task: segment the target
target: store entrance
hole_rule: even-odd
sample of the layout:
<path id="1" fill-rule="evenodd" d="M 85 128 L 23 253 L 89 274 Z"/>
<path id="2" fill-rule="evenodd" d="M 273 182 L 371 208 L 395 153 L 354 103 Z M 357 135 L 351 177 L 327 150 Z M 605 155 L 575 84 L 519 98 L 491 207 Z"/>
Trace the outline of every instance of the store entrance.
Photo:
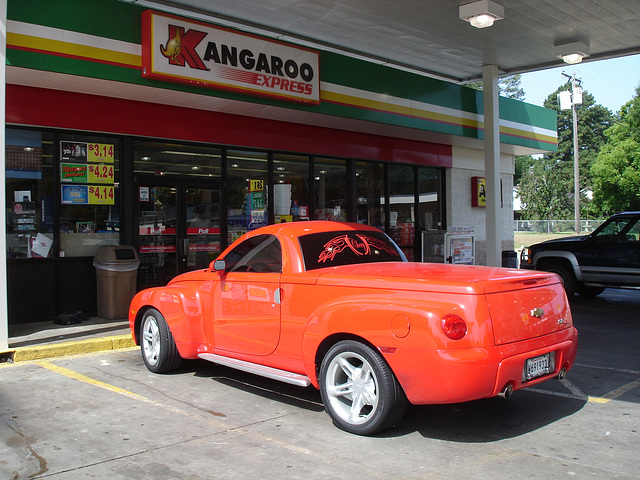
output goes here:
<path id="1" fill-rule="evenodd" d="M 166 284 L 174 276 L 187 271 L 205 268 L 220 254 L 220 215 L 221 189 L 192 182 L 172 180 L 164 182 L 156 178 L 148 180 L 138 177 L 137 193 L 138 197 L 138 248 L 140 259 L 138 283 L 140 289 Z"/>

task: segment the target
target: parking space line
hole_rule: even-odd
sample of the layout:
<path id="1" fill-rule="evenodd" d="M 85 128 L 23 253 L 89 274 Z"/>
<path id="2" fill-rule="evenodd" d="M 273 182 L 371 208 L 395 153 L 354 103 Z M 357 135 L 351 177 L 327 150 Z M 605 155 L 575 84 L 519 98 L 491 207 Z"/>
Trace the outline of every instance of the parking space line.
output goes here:
<path id="1" fill-rule="evenodd" d="M 612 391 L 601 397 L 590 396 L 585 394 L 575 385 L 566 379 L 563 379 L 561 382 L 571 393 L 556 392 L 535 387 L 525 389 L 528 391 L 554 396 L 584 400 L 590 403 L 605 404 L 638 387 L 640 387 L 640 379 L 630 382 L 623 386 Z"/>
<path id="2" fill-rule="evenodd" d="M 42 361 L 38 361 L 37 364 L 42 367 L 54 372 L 82 382 L 122 395 L 151 404 L 155 404 L 156 403 L 142 396 L 118 387 L 91 378 L 67 368 L 55 365 L 49 362 Z"/>
<path id="3" fill-rule="evenodd" d="M 619 397 L 625 393 L 636 388 L 640 386 L 640 379 L 629 383 L 617 389 L 610 392 L 602 397 L 589 397 L 589 402 L 604 404 L 614 399 Z"/>
<path id="4" fill-rule="evenodd" d="M 580 367 L 585 368 L 605 370 L 612 371 L 619 373 L 625 373 L 633 375 L 640 375 L 640 371 L 634 370 L 624 369 L 594 365 L 590 365 L 574 363 L 574 367 Z"/>
<path id="5" fill-rule="evenodd" d="M 140 401 L 153 406 L 158 407 L 175 414 L 204 422 L 217 428 L 222 428 L 225 430 L 229 430 L 225 423 L 217 420 L 207 418 L 203 418 L 178 408 L 156 401 L 152 400 L 140 395 L 89 377 L 64 367 L 58 366 L 46 361 L 36 361 L 35 363 L 44 368 L 72 379 L 80 381 L 132 399 Z"/>
<path id="6" fill-rule="evenodd" d="M 539 388 L 528 388 L 525 390 L 549 395 L 582 400 L 587 400 L 588 396 L 584 393 L 575 385 L 566 378 L 559 382 L 572 393 L 556 392 Z"/>

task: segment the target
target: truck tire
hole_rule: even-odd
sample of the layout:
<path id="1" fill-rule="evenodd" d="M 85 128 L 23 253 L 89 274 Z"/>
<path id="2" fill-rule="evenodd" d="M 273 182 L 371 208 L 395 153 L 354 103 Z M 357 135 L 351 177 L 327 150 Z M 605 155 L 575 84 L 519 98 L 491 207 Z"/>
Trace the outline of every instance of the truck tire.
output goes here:
<path id="1" fill-rule="evenodd" d="M 586 297 L 594 297 L 602 293 L 606 288 L 601 287 L 578 285 L 576 289 L 577 293 L 581 296 Z"/>
<path id="2" fill-rule="evenodd" d="M 555 273 L 560 276 L 567 296 L 569 299 L 573 296 L 576 291 L 576 284 L 577 282 L 574 274 L 570 267 L 561 263 L 546 263 L 541 269 L 548 272 Z"/>

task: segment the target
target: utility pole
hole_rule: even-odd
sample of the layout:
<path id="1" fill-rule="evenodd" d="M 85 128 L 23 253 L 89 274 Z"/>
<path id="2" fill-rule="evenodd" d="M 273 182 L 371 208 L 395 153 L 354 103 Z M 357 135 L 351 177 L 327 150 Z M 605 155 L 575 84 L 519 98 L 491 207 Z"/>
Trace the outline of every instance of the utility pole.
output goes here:
<path id="1" fill-rule="evenodd" d="M 562 75 L 571 79 L 572 88 L 572 92 L 566 91 L 560 92 L 559 97 L 559 101 L 561 110 L 572 109 L 573 127 L 572 125 L 573 133 L 574 169 L 574 211 L 575 231 L 576 235 L 580 235 L 580 189 L 579 166 L 579 150 L 578 139 L 577 118 L 576 105 L 582 104 L 582 92 L 581 81 L 576 79 L 575 73 L 571 76 L 563 72 Z"/>

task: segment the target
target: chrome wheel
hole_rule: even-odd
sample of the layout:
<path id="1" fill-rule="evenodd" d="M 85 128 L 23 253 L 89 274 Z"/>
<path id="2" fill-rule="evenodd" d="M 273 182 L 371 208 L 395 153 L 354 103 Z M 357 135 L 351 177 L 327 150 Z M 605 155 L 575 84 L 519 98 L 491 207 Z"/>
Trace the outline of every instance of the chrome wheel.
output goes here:
<path id="1" fill-rule="evenodd" d="M 165 319 L 158 310 L 151 308 L 144 313 L 141 323 L 140 334 L 140 342 L 142 357 L 148 369 L 155 373 L 164 373 L 177 369 L 181 362 L 181 358 L 176 346 L 170 329 Z"/>
<path id="2" fill-rule="evenodd" d="M 359 425 L 364 423 L 375 414 L 378 406 L 377 379 L 370 364 L 360 355 L 352 352 L 345 352 L 333 358 L 328 367 L 326 383 L 327 395 L 332 408 L 340 418 L 352 425 Z"/>
<path id="3" fill-rule="evenodd" d="M 338 427 L 348 432 L 361 435 L 369 435 L 393 426 L 402 418 L 408 405 L 405 394 L 385 360 L 377 350 L 356 340 L 344 340 L 332 346 L 323 358 L 319 373 L 319 383 L 321 396 L 327 412 Z"/>
<path id="4" fill-rule="evenodd" d="M 160 336 L 158 322 L 154 315 L 150 314 L 145 317 L 141 333 L 141 343 L 142 353 L 147 364 L 155 367 L 159 361 L 160 347 Z"/>

